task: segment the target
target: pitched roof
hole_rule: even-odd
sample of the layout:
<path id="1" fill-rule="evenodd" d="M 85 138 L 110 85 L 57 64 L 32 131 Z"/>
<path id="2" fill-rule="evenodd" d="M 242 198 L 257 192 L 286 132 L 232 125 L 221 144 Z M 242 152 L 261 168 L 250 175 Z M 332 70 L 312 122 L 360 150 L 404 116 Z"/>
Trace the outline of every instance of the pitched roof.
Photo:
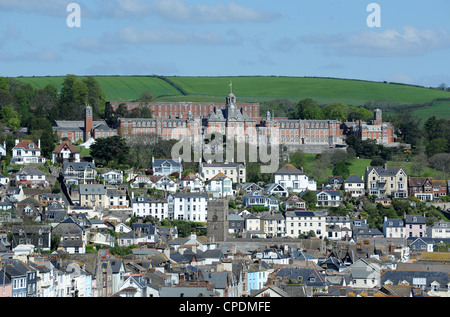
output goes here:
<path id="1" fill-rule="evenodd" d="M 71 151 L 69 152 L 75 153 L 79 153 L 79 151 L 73 146 L 71 142 L 67 141 L 63 141 L 51 152 L 54 153 L 60 153 L 62 150 L 67 149 Z"/>
<path id="2" fill-rule="evenodd" d="M 18 143 L 18 144 L 13 147 L 16 148 L 24 148 L 26 150 L 35 149 L 39 150 L 39 149 L 35 143 L 31 140 L 23 140 Z"/>
<path id="3" fill-rule="evenodd" d="M 209 180 L 208 182 L 217 181 L 224 181 L 226 179 L 231 179 L 228 176 L 221 172 L 219 173 Z"/>
<path id="4" fill-rule="evenodd" d="M 42 171 L 37 168 L 33 166 L 27 166 L 20 170 L 18 174 L 36 175 L 40 175 L 42 176 L 46 174 L 42 172 Z"/>
<path id="5" fill-rule="evenodd" d="M 345 181 L 345 183 L 364 183 L 364 182 L 361 178 L 356 175 L 352 174 L 354 175 L 350 175 Z"/>
<path id="6" fill-rule="evenodd" d="M 152 166 L 160 166 L 164 163 L 167 162 L 171 164 L 172 166 L 179 167 L 181 166 L 181 164 L 178 160 L 168 159 L 154 159 L 152 163 Z"/>
<path id="7" fill-rule="evenodd" d="M 286 164 L 278 170 L 275 174 L 292 175 L 292 174 L 299 175 L 304 175 L 304 173 L 302 172 L 293 165 L 291 164 Z"/>
<path id="8" fill-rule="evenodd" d="M 367 167 L 367 172 L 372 172 L 370 171 L 375 170 L 378 175 L 383 176 L 390 176 L 395 175 L 401 171 L 406 175 L 406 170 L 404 167 L 400 167 L 374 166 L 371 166 Z"/>

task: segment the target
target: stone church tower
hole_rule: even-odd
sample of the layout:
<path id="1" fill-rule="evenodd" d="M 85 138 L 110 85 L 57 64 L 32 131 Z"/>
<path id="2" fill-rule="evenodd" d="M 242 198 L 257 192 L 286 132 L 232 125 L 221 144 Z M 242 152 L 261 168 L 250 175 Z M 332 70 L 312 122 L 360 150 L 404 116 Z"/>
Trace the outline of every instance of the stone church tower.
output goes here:
<path id="1" fill-rule="evenodd" d="M 207 234 L 208 242 L 223 242 L 227 240 L 228 230 L 228 208 L 229 201 L 225 198 L 218 199 L 212 199 L 208 201 L 207 224 Z"/>

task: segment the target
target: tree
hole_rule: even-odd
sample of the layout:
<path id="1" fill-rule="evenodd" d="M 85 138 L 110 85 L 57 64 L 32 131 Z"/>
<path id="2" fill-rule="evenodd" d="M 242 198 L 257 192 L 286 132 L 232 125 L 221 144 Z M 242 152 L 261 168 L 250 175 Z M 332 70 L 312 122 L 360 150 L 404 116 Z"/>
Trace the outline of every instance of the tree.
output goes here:
<path id="1" fill-rule="evenodd" d="M 90 87 L 88 85 L 92 84 L 92 80 L 85 81 L 78 79 L 76 75 L 68 74 L 65 78 L 62 84 L 61 92 L 59 98 L 60 108 L 59 112 L 59 116 L 61 119 L 72 120 L 80 120 L 83 118 L 84 108 L 95 95 L 95 87 L 93 92 L 90 91 Z"/>
<path id="2" fill-rule="evenodd" d="M 370 162 L 370 166 L 384 166 L 385 162 L 386 161 L 381 158 L 375 158 Z"/>
<path id="3" fill-rule="evenodd" d="M 438 170 L 443 172 L 445 178 L 450 169 L 450 153 L 440 153 L 433 155 L 430 159 L 430 165 L 434 168 Z"/>
<path id="4" fill-rule="evenodd" d="M 301 150 L 297 150 L 289 155 L 291 164 L 295 166 L 297 168 L 303 168 L 304 165 L 306 161 L 306 157 L 304 152 Z"/>
<path id="5" fill-rule="evenodd" d="M 344 121 L 347 118 L 348 114 L 348 106 L 342 103 L 335 103 L 327 105 L 326 106 L 322 108 L 323 115 L 325 119 L 336 120 Z"/>
<path id="6" fill-rule="evenodd" d="M 100 138 L 96 139 L 95 143 L 91 145 L 90 149 L 90 153 L 92 158 L 104 165 L 113 164 L 123 164 L 127 160 L 130 149 L 130 147 L 126 144 L 125 139 L 120 136 L 113 136 L 106 138 Z"/>
<path id="7" fill-rule="evenodd" d="M 317 196 L 315 192 L 314 191 L 310 191 L 308 190 L 302 197 L 302 198 L 305 202 L 306 205 L 308 209 L 316 209 L 317 200 Z"/>
<path id="8" fill-rule="evenodd" d="M 426 151 L 429 157 L 439 153 L 443 153 L 448 152 L 449 148 L 449 143 L 446 139 L 442 138 L 437 138 L 430 141 L 426 148 Z"/>
<path id="9" fill-rule="evenodd" d="M 411 164 L 410 166 L 412 174 L 419 177 L 422 176 L 426 169 L 428 164 L 428 158 L 426 154 L 422 151 L 420 151 L 420 152 L 414 155 L 411 160 Z"/>
<path id="10" fill-rule="evenodd" d="M 336 163 L 333 168 L 333 175 L 336 176 L 341 176 L 345 179 L 347 179 L 350 174 L 350 171 L 348 166 L 346 162 L 344 161 L 340 161 Z"/>
<path id="11" fill-rule="evenodd" d="M 16 110 L 10 105 L 4 105 L 0 110 L 0 120 L 13 130 L 17 130 L 20 126 L 21 121 L 20 120 L 20 116 Z"/>
<path id="12" fill-rule="evenodd" d="M 308 98 L 307 98 L 298 102 L 297 107 L 297 118 L 302 119 L 322 119 L 323 117 L 322 109 L 320 108 L 315 100 Z"/>
<path id="13" fill-rule="evenodd" d="M 413 146 L 417 145 L 422 137 L 422 132 L 420 127 L 421 119 L 415 117 L 408 111 L 401 111 L 394 119 L 392 123 L 395 127 L 399 137 L 402 137 L 406 144 L 410 144 Z"/>
<path id="14" fill-rule="evenodd" d="M 93 76 L 89 76 L 82 81 L 86 86 L 87 90 L 87 94 L 86 96 L 88 104 L 93 108 L 94 118 L 101 117 L 105 110 L 106 98 L 105 94 L 96 80 Z"/>

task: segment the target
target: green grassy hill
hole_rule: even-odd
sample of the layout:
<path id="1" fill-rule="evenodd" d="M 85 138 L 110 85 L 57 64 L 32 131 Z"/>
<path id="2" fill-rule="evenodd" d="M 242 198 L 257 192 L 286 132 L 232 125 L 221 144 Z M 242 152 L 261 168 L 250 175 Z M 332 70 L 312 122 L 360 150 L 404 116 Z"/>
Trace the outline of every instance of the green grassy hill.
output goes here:
<path id="1" fill-rule="evenodd" d="M 437 116 L 435 117 L 439 119 L 442 118 L 450 118 L 450 100 L 439 100 L 434 102 L 429 106 L 419 107 L 414 109 L 412 112 L 413 115 L 422 119 L 421 124 L 425 123 L 427 119 L 433 116 Z"/>
<path id="2" fill-rule="evenodd" d="M 323 104 L 340 102 L 357 106 L 362 105 L 368 101 L 383 100 L 388 100 L 404 104 L 411 104 L 428 102 L 437 98 L 450 98 L 449 92 L 413 86 L 343 79 L 294 77 L 280 77 L 257 76 L 253 77 L 167 77 L 173 82 L 183 88 L 191 98 L 205 96 L 224 97 L 228 92 L 230 80 L 233 84 L 233 92 L 240 102 L 259 102 L 282 98 L 289 99 L 296 102 L 304 98 L 311 98 Z"/>
<path id="3" fill-rule="evenodd" d="M 400 104 L 420 104 L 432 101 L 439 98 L 450 98 L 450 92 L 434 89 L 398 84 L 363 81 L 359 80 L 323 78 L 299 77 L 251 76 L 217 77 L 182 77 L 174 76 L 170 77 L 148 76 L 94 76 L 110 101 L 129 101 L 137 99 L 143 91 L 151 91 L 157 96 L 159 101 L 202 101 L 223 102 L 229 91 L 230 80 L 233 84 L 233 91 L 239 102 L 262 102 L 277 99 L 290 99 L 293 103 L 305 98 L 311 98 L 322 104 L 340 102 L 356 106 L 363 105 L 369 101 L 385 100 Z M 41 88 L 48 84 L 54 84 L 59 90 L 65 77 L 17 77 L 18 80 L 32 85 Z"/>
<path id="4" fill-rule="evenodd" d="M 181 95 L 180 91 L 175 88 L 165 81 L 155 76 L 93 76 L 99 84 L 105 93 L 108 100 L 113 101 L 130 101 L 135 100 L 140 96 L 143 91 L 150 91 L 160 98 L 168 95 L 173 96 Z M 24 83 L 28 83 L 38 88 L 42 88 L 49 84 L 53 84 L 60 90 L 65 77 L 20 77 L 16 78 Z M 84 78 L 81 75 L 80 78 Z"/>

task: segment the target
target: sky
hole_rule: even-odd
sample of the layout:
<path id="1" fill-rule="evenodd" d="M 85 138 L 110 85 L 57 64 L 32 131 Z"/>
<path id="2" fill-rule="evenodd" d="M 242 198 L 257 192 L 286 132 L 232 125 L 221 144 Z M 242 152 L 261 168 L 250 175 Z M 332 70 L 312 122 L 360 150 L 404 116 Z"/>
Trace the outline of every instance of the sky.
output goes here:
<path id="1" fill-rule="evenodd" d="M 317 0 L 313 1 L 295 0 L 238 0 L 230 1 L 208 0 L 59 0 L 0 0 L 0 76 L 13 77 L 21 76 L 108 75 L 220 76 L 313 76 L 397 82 L 435 87 L 445 82 L 450 87 L 450 1 L 446 0 Z M 377 4 L 376 10 L 369 9 L 371 4 Z M 379 22 L 375 27 L 367 20 Z M 71 3 L 79 6 L 72 10 Z"/>

